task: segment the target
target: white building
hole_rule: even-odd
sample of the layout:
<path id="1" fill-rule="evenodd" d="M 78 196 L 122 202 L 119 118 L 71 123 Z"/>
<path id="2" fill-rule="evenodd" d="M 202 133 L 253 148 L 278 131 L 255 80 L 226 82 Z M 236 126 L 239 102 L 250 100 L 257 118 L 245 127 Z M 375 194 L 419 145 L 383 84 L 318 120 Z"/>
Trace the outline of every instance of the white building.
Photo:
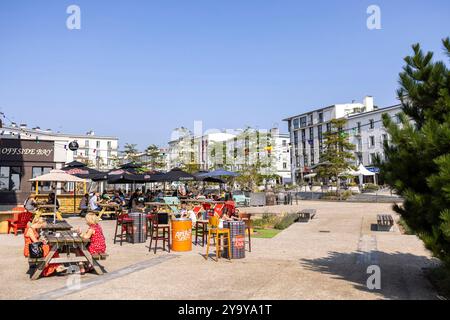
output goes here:
<path id="1" fill-rule="evenodd" d="M 377 109 L 370 112 L 352 115 L 348 115 L 347 130 L 349 134 L 349 140 L 356 146 L 355 153 L 355 165 L 362 164 L 370 169 L 377 170 L 376 168 L 372 168 L 374 165 L 374 159 L 377 154 L 384 158 L 384 142 L 390 140 L 390 137 L 384 128 L 382 118 L 384 114 L 388 114 L 393 120 L 398 122 L 398 115 L 401 111 L 401 105 L 393 105 L 395 106 Z"/>
<path id="2" fill-rule="evenodd" d="M 263 130 L 256 130 L 252 129 L 242 130 L 229 130 L 225 132 L 221 132 L 217 131 L 203 134 L 202 136 L 195 136 L 188 130 L 183 128 L 173 141 L 169 142 L 169 146 L 168 161 L 171 168 L 178 167 L 189 164 L 201 170 L 209 171 L 219 168 L 223 168 L 234 171 L 241 171 L 249 164 L 254 164 L 258 161 L 266 165 L 261 169 L 261 173 L 267 175 L 279 175 L 285 183 L 290 182 L 290 169 L 289 138 L 289 134 L 280 134 L 279 129 Z"/>
<path id="3" fill-rule="evenodd" d="M 118 138 L 114 137 L 98 136 L 92 131 L 84 135 L 78 135 L 64 134 L 57 132 L 53 132 L 51 129 L 43 130 L 38 127 L 34 128 L 28 128 L 26 124 L 18 125 L 14 123 L 8 126 L 4 126 L 0 130 L 0 137 L 9 138 L 14 138 L 31 140 L 55 141 L 55 157 L 64 160 L 65 164 L 75 160 L 88 163 L 98 169 L 103 170 L 112 169 L 118 156 Z M 70 151 L 69 144 L 75 141 L 79 144 L 79 149 L 76 151 Z"/>
<path id="4" fill-rule="evenodd" d="M 374 99 L 370 96 L 366 96 L 362 103 L 357 103 L 337 104 L 325 107 L 285 119 L 287 121 L 290 134 L 291 146 L 291 173 L 294 184 L 302 180 L 305 174 L 311 173 L 312 167 L 320 163 L 320 157 L 324 149 L 324 133 L 331 130 L 331 120 L 335 119 L 344 118 L 348 118 L 347 129 L 351 128 L 351 135 L 356 129 L 356 135 L 351 137 L 350 141 L 356 145 L 357 149 L 356 154 L 356 158 L 366 165 L 372 164 L 372 159 L 374 153 L 383 153 L 381 143 L 374 147 L 372 143 L 376 144 L 387 137 L 379 126 L 382 126 L 381 119 L 382 114 L 386 112 L 393 114 L 400 112 L 400 106 L 396 106 L 379 110 L 374 104 Z M 358 130 L 358 121 L 361 125 L 361 134 Z M 373 129 L 371 129 L 370 121 L 373 121 Z"/>

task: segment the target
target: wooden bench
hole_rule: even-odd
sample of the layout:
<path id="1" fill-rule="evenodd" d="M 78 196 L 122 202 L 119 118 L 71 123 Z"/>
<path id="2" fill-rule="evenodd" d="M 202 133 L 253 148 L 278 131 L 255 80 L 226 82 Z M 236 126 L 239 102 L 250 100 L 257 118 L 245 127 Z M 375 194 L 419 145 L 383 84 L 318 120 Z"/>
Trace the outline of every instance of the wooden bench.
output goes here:
<path id="1" fill-rule="evenodd" d="M 315 218 L 317 211 L 316 209 L 305 209 L 298 213 L 299 217 L 298 222 L 301 222 L 306 223 Z"/>
<path id="2" fill-rule="evenodd" d="M 390 232 L 395 223 L 392 215 L 385 214 L 383 215 L 377 215 L 377 230 L 379 231 Z"/>

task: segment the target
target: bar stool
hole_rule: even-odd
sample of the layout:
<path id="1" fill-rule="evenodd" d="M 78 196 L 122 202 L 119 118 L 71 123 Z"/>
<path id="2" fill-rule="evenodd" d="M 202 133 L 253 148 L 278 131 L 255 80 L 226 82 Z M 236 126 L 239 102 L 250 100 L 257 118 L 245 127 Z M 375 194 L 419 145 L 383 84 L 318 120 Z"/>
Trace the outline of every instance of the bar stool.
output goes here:
<path id="1" fill-rule="evenodd" d="M 222 245 L 224 249 L 227 248 L 228 250 L 228 258 L 230 261 L 232 256 L 231 253 L 231 234 L 230 229 L 219 229 L 219 225 L 220 221 L 217 216 L 214 216 L 209 219 L 209 227 L 207 244 L 207 248 L 206 255 L 205 259 L 208 260 L 211 240 L 212 238 L 215 239 L 217 238 L 215 248 L 216 246 L 216 262 L 218 262 L 220 257 L 221 249 L 220 239 L 222 235 Z"/>
<path id="2" fill-rule="evenodd" d="M 129 233 L 129 229 L 131 229 L 131 234 L 133 239 L 134 237 L 134 232 L 133 228 L 128 228 L 128 226 L 133 224 L 133 219 L 129 218 L 128 214 L 124 209 L 118 216 L 117 218 L 115 232 L 114 240 L 114 244 L 116 244 L 118 236 L 119 237 L 120 236 L 120 243 L 121 247 L 123 245 L 123 241 L 124 235 L 125 233 L 125 238 Z M 121 231 L 120 235 L 118 233 L 120 227 Z"/>
<path id="3" fill-rule="evenodd" d="M 166 243 L 167 241 L 168 245 L 168 252 L 171 253 L 170 245 L 171 247 L 171 239 L 170 230 L 169 217 L 168 213 L 158 213 L 153 215 L 151 228 L 150 241 L 149 251 L 151 253 L 153 240 L 155 240 L 155 245 L 154 252 L 156 255 L 158 244 L 158 240 L 163 240 L 163 251 L 165 251 Z M 160 231 L 164 232 L 161 236 Z"/>
<path id="4" fill-rule="evenodd" d="M 253 227 L 252 221 L 251 218 L 252 215 L 251 214 L 239 213 L 239 219 L 240 219 L 245 222 L 247 233 L 248 231 L 248 236 L 249 252 L 252 252 L 251 239 L 251 235 Z"/>
<path id="5" fill-rule="evenodd" d="M 202 247 L 206 246 L 205 245 L 205 243 L 208 233 L 208 221 L 202 220 L 198 220 L 196 223 L 195 229 L 196 235 L 195 241 L 195 245 L 198 245 L 198 240 L 201 235 L 202 243 Z"/>

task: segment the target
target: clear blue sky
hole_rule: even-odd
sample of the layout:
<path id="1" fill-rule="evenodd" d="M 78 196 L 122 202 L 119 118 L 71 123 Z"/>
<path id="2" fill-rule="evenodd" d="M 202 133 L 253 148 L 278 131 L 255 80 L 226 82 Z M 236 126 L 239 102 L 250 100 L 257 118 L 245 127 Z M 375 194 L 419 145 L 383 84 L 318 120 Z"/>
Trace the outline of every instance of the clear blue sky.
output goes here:
<path id="1" fill-rule="evenodd" d="M 268 128 L 277 123 L 286 132 L 286 125 L 281 119 L 321 106 L 360 100 L 367 94 L 373 95 L 378 106 L 388 106 L 396 103 L 395 95 L 399 73 L 412 43 L 419 42 L 428 50 L 439 52 L 438 58 L 442 58 L 440 39 L 450 35 L 450 1 L 378 0 L 301 1 L 297 0 L 190 0 L 128 1 L 72 0 L 22 1 L 0 1 L 0 109 L 15 121 L 72 133 L 83 133 L 93 128 L 97 134 L 118 136 L 122 145 L 126 142 L 137 143 L 142 148 L 151 143 L 166 145 L 173 128 L 180 126 L 193 127 L 193 120 L 203 120 L 206 128 L 239 128 L 248 125 Z M 382 12 L 382 30 L 369 31 L 366 27 L 366 9 L 371 4 L 380 5 Z M 74 3 L 81 7 L 82 30 L 69 31 L 66 27 L 66 7 Z"/>

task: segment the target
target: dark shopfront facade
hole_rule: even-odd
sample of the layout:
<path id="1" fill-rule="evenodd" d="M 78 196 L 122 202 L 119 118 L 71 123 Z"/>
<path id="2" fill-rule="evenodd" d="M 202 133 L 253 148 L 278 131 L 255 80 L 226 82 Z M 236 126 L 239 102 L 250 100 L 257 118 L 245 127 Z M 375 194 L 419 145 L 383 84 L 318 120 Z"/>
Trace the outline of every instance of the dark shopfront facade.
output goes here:
<path id="1" fill-rule="evenodd" d="M 44 141 L 13 139 L 6 139 L 0 138 L 0 207 L 9 206 L 14 206 L 18 204 L 23 204 L 30 193 L 35 192 L 35 184 L 31 183 L 29 180 L 37 176 L 44 174 L 57 167 L 55 160 L 55 142 L 51 141 Z M 45 192 L 50 190 L 50 185 L 41 185 L 39 192 Z"/>

